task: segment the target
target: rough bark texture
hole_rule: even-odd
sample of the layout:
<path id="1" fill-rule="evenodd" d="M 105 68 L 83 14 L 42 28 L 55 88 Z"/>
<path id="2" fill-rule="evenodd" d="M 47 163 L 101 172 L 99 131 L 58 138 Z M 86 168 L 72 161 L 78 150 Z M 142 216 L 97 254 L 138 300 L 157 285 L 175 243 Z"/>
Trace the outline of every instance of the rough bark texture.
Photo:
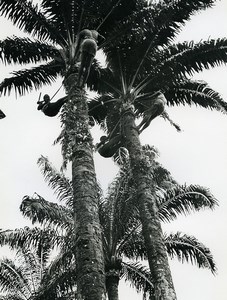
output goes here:
<path id="1" fill-rule="evenodd" d="M 119 276 L 119 271 L 117 271 L 113 270 L 106 273 L 106 286 L 108 298 L 108 300 L 118 300 L 119 298 L 118 294 Z"/>
<path id="2" fill-rule="evenodd" d="M 154 195 L 151 186 L 152 181 L 151 164 L 149 160 L 143 153 L 139 138 L 138 131 L 135 124 L 135 116 L 130 108 L 124 115 L 122 122 L 123 133 L 125 137 L 125 145 L 129 152 L 133 175 L 137 190 L 137 199 L 139 204 L 139 208 L 143 234 L 147 251 L 149 265 L 152 277 L 154 281 L 154 292 L 152 300 L 176 300 L 176 296 L 170 271 L 168 261 L 163 235 L 160 223 L 157 213 L 157 207 Z"/>
<path id="3" fill-rule="evenodd" d="M 69 113 L 66 119 L 68 128 L 68 134 L 68 139 L 71 144 L 70 147 L 72 153 L 71 157 L 72 163 L 72 177 L 74 196 L 74 210 L 75 232 L 76 245 L 77 279 L 77 299 L 90 300 L 100 300 L 105 299 L 105 284 L 104 261 L 101 233 L 98 211 L 98 192 L 93 157 L 92 139 L 88 127 L 88 115 L 86 99 L 83 94 L 83 91 L 79 91 L 76 86 L 76 74 L 72 74 L 65 81 L 65 85 L 69 100 L 67 104 Z M 69 129 L 74 125 L 74 130 Z"/>

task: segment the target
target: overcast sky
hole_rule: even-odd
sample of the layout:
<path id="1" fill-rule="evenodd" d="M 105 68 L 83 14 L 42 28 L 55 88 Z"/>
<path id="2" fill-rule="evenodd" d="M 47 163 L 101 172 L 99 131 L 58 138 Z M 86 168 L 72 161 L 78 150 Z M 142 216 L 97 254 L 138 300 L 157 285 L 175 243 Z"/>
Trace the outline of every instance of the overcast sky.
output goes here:
<path id="1" fill-rule="evenodd" d="M 163 225 L 164 232 L 179 231 L 193 235 L 210 248 L 214 256 L 218 269 L 218 275 L 214 276 L 207 270 L 203 270 L 191 265 L 171 261 L 171 267 L 177 294 L 179 300 L 215 300 L 226 300 L 227 264 L 227 240 L 226 227 L 227 205 L 227 191 L 226 187 L 227 171 L 227 115 L 194 107 L 178 107 L 167 110 L 172 119 L 181 126 L 183 132 L 179 133 L 160 117 L 154 120 L 149 129 L 145 130 L 141 137 L 143 145 L 148 143 L 158 148 L 160 152 L 160 161 L 172 174 L 179 183 L 198 184 L 208 187 L 219 201 L 219 206 L 214 212 L 204 211 L 185 217 L 180 217 L 178 221 Z M 0 120 L 0 138 L 1 142 L 0 159 L 0 180 L 1 184 L 0 195 L 0 228 L 15 228 L 31 224 L 20 215 L 18 208 L 24 195 L 31 195 L 36 192 L 51 201 L 55 201 L 55 197 L 50 189 L 46 185 L 36 163 L 40 155 L 47 156 L 59 168 L 61 164 L 60 146 L 53 146 L 53 142 L 60 130 L 60 123 L 58 118 L 48 118 L 35 108 L 40 91 L 38 91 L 17 99 L 13 93 L 8 97 L 1 97 L 0 106 L 7 116 L 5 119 Z M 226 37 L 227 29 L 227 0 L 217 1 L 216 7 L 200 13 L 193 17 L 179 36 L 178 41 L 193 40 L 198 41 L 209 38 Z M 196 75 L 196 78 L 207 81 L 213 89 L 217 90 L 227 102 L 227 67 L 220 67 Z M 96 167 L 98 178 L 105 190 L 116 172 L 117 168 L 110 159 L 103 159 L 95 154 Z M 0 39 L 19 33 L 13 29 L 8 22 L 0 19 Z M 121 299 L 129 299 L 133 300 L 142 299 L 133 290 L 125 287 L 125 283 L 121 282 Z M 60 79 L 55 85 L 43 88 L 42 93 L 54 94 L 61 84 Z M 8 72 L 14 69 L 1 66 L 0 80 L 4 79 Z M 95 142 L 99 139 L 100 132 L 93 130 Z M 54 99 L 64 95 L 63 88 Z M 7 252 L 0 249 L 0 255 Z"/>

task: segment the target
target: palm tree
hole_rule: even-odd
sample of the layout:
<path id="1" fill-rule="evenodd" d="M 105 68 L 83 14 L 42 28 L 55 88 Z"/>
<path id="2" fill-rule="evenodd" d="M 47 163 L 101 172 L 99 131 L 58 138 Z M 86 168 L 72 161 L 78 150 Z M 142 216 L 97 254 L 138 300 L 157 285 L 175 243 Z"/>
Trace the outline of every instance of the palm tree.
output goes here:
<path id="1" fill-rule="evenodd" d="M 162 97 L 165 98 L 168 106 L 179 105 L 198 105 L 205 108 L 213 109 L 223 112 L 227 112 L 227 103 L 223 101 L 220 95 L 211 88 L 204 82 L 189 79 L 196 72 L 226 63 L 227 59 L 227 39 L 222 39 L 202 41 L 198 43 L 188 42 L 173 44 L 172 42 L 180 27 L 175 24 L 174 13 L 177 3 L 169 2 L 159 2 L 156 7 L 160 11 L 151 18 L 152 25 L 147 31 L 145 35 L 141 34 L 144 40 L 141 44 L 136 41 L 125 41 L 123 47 L 107 49 L 107 66 L 101 73 L 101 77 L 97 80 L 96 89 L 101 95 L 90 104 L 90 112 L 106 130 L 108 135 L 106 139 L 109 143 L 104 144 L 106 148 L 110 145 L 113 149 L 119 147 L 119 141 L 129 152 L 134 180 L 137 185 L 137 196 L 139 200 L 139 208 L 145 242 L 148 253 L 149 266 L 157 288 L 157 294 L 163 299 L 176 299 L 164 245 L 164 239 L 158 217 L 158 208 L 154 194 L 155 187 L 151 188 L 152 174 L 149 170 L 153 163 L 149 164 L 143 152 L 139 137 L 140 131 L 135 121 L 139 117 L 143 117 L 146 127 L 152 119 L 151 113 L 155 104 L 157 93 L 161 92 Z M 161 106 L 159 114 L 168 119 L 178 130 L 179 128 L 163 111 Z M 178 22 L 183 22 L 183 15 L 178 15 Z M 147 209 L 152 202 L 152 210 Z M 114 144 L 117 139 L 118 144 Z"/>
<path id="2" fill-rule="evenodd" d="M 128 163 L 121 169 L 119 177 L 116 178 L 109 190 L 109 194 L 106 200 L 101 207 L 100 219 L 104 229 L 104 254 L 109 253 L 106 259 L 106 268 L 111 271 L 106 275 L 107 286 L 111 292 L 113 299 L 117 299 L 117 284 L 121 275 L 119 271 L 119 262 L 124 257 L 130 259 L 148 259 L 148 254 L 146 250 L 144 236 L 141 227 L 142 223 L 139 211 L 140 205 L 133 174 Z M 154 193 L 156 200 L 158 217 L 160 221 L 168 222 L 175 219 L 179 213 L 188 213 L 194 210 L 199 210 L 203 207 L 212 207 L 217 202 L 206 189 L 198 186 L 180 186 L 174 181 L 166 170 L 156 162 L 153 165 L 153 179 L 155 183 Z M 199 265 L 199 261 L 209 262 L 206 266 L 210 265 L 208 257 L 203 256 L 207 249 L 193 237 L 178 233 L 168 236 L 164 234 L 164 246 L 171 258 L 176 255 L 182 262 L 185 257 L 187 261 L 190 256 Z M 142 286 L 144 291 L 148 291 L 151 298 L 154 297 L 155 289 L 155 279 L 151 270 L 148 278 L 152 285 L 152 289 L 148 284 L 149 290 L 146 283 Z M 127 276 L 136 276 L 141 270 L 134 271 L 134 266 L 129 263 L 126 267 L 122 262 L 123 269 L 127 271 Z M 153 211 L 152 202 L 147 205 L 148 213 Z M 203 253 L 201 257 L 197 256 L 200 250 L 201 249 Z"/>
<path id="3" fill-rule="evenodd" d="M 14 264 L 8 259 L 2 259 L 2 272 L 0 276 L 0 288 L 4 293 L 3 300 L 10 296 L 14 297 L 20 293 L 22 289 L 26 291 L 26 299 L 39 300 L 58 300 L 75 299 L 77 292 L 75 288 L 76 276 L 76 268 L 75 261 L 73 257 L 73 250 L 72 243 L 74 240 L 72 234 L 68 237 L 62 227 L 66 227 L 67 210 L 61 207 L 61 213 L 64 209 L 64 221 L 56 227 L 56 222 L 49 226 L 44 225 L 44 228 L 36 227 L 32 228 L 28 227 L 12 230 L 0 230 L 0 242 L 1 246 L 9 246 L 11 250 L 16 251 L 16 260 L 18 260 L 18 264 Z M 17 282 L 16 277 L 21 277 L 20 281 L 26 285 L 14 285 L 14 281 Z M 70 214 L 71 231 L 73 228 L 73 224 L 72 211 L 71 209 Z M 9 266 L 5 265 L 5 261 L 10 262 Z M 16 272 L 17 267 L 22 273 Z M 53 211 L 59 209 L 55 207 Z M 70 256 L 68 250 L 70 246 Z M 13 278 L 13 274 L 17 274 Z M 8 269 L 10 273 L 8 276 Z M 65 251 L 67 255 L 63 252 Z"/>
<path id="4" fill-rule="evenodd" d="M 51 84 L 59 75 L 63 77 L 63 84 L 65 88 L 68 101 L 62 115 L 63 128 L 64 135 L 58 138 L 63 141 L 62 151 L 64 158 L 64 166 L 68 160 L 72 161 L 72 172 L 74 195 L 74 202 L 75 212 L 81 212 L 73 217 L 76 221 L 75 228 L 77 236 L 76 254 L 78 262 L 78 289 L 84 299 L 102 299 L 105 291 L 104 278 L 104 264 L 103 260 L 101 232 L 98 215 L 97 188 L 93 157 L 92 139 L 88 127 L 88 118 L 86 98 L 83 91 L 76 86 L 77 81 L 78 67 L 76 63 L 78 34 L 82 28 L 96 29 L 101 26 L 98 31 L 107 37 L 111 35 L 112 26 L 122 23 L 134 10 L 138 1 L 134 0 L 128 5 L 127 1 L 107 1 L 79 1 L 73 0 L 67 1 L 59 0 L 55 1 L 47 0 L 40 1 L 38 5 L 29 0 L 22 1 L 14 0 L 0 0 L 0 14 L 11 21 L 16 26 L 31 37 L 9 37 L 0 42 L 2 62 L 9 64 L 14 63 L 22 65 L 31 64 L 36 65 L 30 68 L 14 72 L 12 77 L 5 79 L 0 85 L 0 92 L 5 94 L 13 89 L 20 95 L 33 89 L 39 89 L 45 84 Z M 118 11 L 123 8 L 123 13 Z"/>
<path id="5" fill-rule="evenodd" d="M 53 254 L 52 236 L 55 231 L 47 228 L 46 229 L 34 228 L 33 229 L 26 228 L 18 230 L 1 231 L 1 244 L 9 245 L 11 249 L 17 250 L 14 259 L 4 258 L 0 259 L 0 289 L 2 293 L 0 297 L 1 300 L 11 299 L 24 300 L 37 299 L 38 291 L 43 289 L 48 283 L 49 289 L 45 296 L 45 299 L 65 299 L 66 289 L 62 281 L 64 277 L 61 271 L 58 274 L 58 280 L 54 286 L 50 287 L 50 283 L 46 280 L 46 274 L 50 264 L 50 258 Z M 3 241 L 3 237 L 7 237 L 7 240 Z M 68 282 L 70 278 L 68 275 Z M 26 241 L 24 238 L 26 235 Z M 67 299 L 69 299 L 70 293 Z"/>
<path id="6" fill-rule="evenodd" d="M 2 62 L 9 64 L 14 63 L 22 65 L 34 64 L 34 67 L 14 72 L 12 77 L 6 78 L 0 85 L 0 92 L 5 94 L 13 89 L 20 95 L 33 89 L 39 89 L 45 84 L 49 84 L 56 79 L 59 75 L 63 77 L 63 84 L 65 88 L 68 100 L 62 113 L 63 133 L 58 140 L 62 142 L 62 151 L 65 166 L 68 160 L 72 161 L 72 172 L 74 195 L 74 202 L 75 212 L 81 212 L 74 216 L 77 239 L 76 251 L 78 263 L 78 289 L 84 299 L 102 299 L 105 291 L 104 280 L 104 266 L 102 250 L 100 225 L 98 217 L 97 190 L 96 178 L 94 169 L 92 140 L 88 126 L 89 121 L 85 93 L 77 87 L 78 76 L 77 51 L 79 47 L 77 43 L 80 31 L 85 28 L 98 30 L 106 39 L 113 38 L 113 28 L 125 27 L 125 33 L 142 19 L 138 16 L 143 6 L 147 6 L 146 1 L 130 0 L 130 6 L 126 0 L 98 1 L 89 0 L 83 1 L 70 0 L 66 2 L 62 0 L 53 1 L 49 0 L 43 0 L 36 4 L 31 0 L 20 1 L 16 0 L 0 0 L 0 14 L 11 21 L 16 26 L 32 38 L 9 37 L 0 42 Z"/>
<path id="7" fill-rule="evenodd" d="M 135 261 L 147 259 L 147 254 L 141 230 L 141 224 L 138 212 L 138 201 L 132 175 L 127 161 L 121 168 L 118 175 L 110 186 L 107 197 L 100 203 L 99 208 L 100 219 L 103 230 L 103 243 L 105 259 L 106 285 L 109 300 L 118 299 L 118 283 L 121 278 L 128 280 L 137 290 L 149 295 L 152 294 L 154 281 L 151 274 L 145 266 Z M 58 198 L 66 203 L 66 207 L 58 204 L 49 202 L 37 195 L 33 198 L 25 197 L 21 205 L 21 210 L 24 216 L 28 217 L 34 223 L 44 224 L 56 229 L 54 234 L 50 231 L 52 243 L 61 246 L 61 251 L 58 257 L 52 264 L 45 278 L 46 285 L 39 291 L 37 300 L 42 300 L 59 282 L 59 269 L 64 270 L 60 274 L 75 284 L 72 277 L 70 263 L 75 264 L 72 254 L 74 245 L 72 236 L 73 218 L 72 208 L 73 200 L 72 183 L 61 173 L 54 168 L 45 157 L 40 157 L 39 163 L 49 186 L 53 188 Z M 157 163 L 154 170 L 159 217 L 161 221 L 168 222 L 175 219 L 180 214 L 184 214 L 207 208 L 214 208 L 217 202 L 207 189 L 195 185 L 187 186 L 179 186 L 162 166 Z M 204 245 L 194 238 L 178 232 L 174 234 L 166 235 L 164 239 L 166 249 L 171 258 L 176 257 L 182 261 L 193 261 L 200 267 L 208 268 L 214 273 L 216 269 L 211 253 Z M 36 231 L 28 229 L 4 232 L 0 236 L 0 244 L 15 247 L 19 245 L 29 245 L 36 242 L 37 236 Z"/>
<path id="8" fill-rule="evenodd" d="M 77 245 L 76 249 L 78 264 L 78 289 L 84 299 L 101 299 L 104 292 L 104 263 L 102 259 L 101 231 L 98 216 L 97 192 L 92 151 L 92 141 L 88 126 L 89 121 L 84 91 L 79 91 L 76 85 L 78 69 L 76 63 L 77 35 L 82 28 L 97 29 L 101 35 L 105 36 L 106 40 L 102 45 L 105 52 L 114 56 L 119 49 L 123 49 L 125 53 L 135 45 L 132 55 L 139 49 L 153 49 L 157 51 L 157 45 L 164 46 L 171 40 L 184 22 L 189 19 L 193 12 L 212 6 L 214 0 L 191 0 L 167 1 L 154 4 L 150 4 L 146 1 L 130 0 L 130 6 L 126 0 L 110 1 L 98 1 L 88 0 L 79 2 L 74 0 L 67 1 L 59 0 L 55 1 L 47 0 L 40 1 L 40 5 L 35 5 L 32 1 L 0 0 L 0 13 L 11 21 L 22 30 L 31 35 L 33 39 L 13 37 L 1 41 L 1 57 L 4 62 L 21 64 L 34 63 L 39 65 L 32 68 L 14 72 L 12 77 L 5 79 L 0 86 L 0 91 L 4 93 L 10 92 L 14 87 L 17 93 L 22 94 L 34 88 L 38 89 L 44 84 L 49 84 L 60 75 L 64 78 L 63 83 L 65 87 L 68 100 L 62 112 L 63 133 L 58 140 L 62 142 L 62 150 L 65 161 L 72 160 L 72 175 L 74 195 L 75 223 L 77 238 Z M 88 85 L 95 88 L 98 80 L 92 80 L 98 73 L 98 64 L 94 60 L 94 67 L 91 71 L 91 75 L 88 79 Z M 138 70 L 134 75 L 133 84 L 134 85 L 142 68 L 137 62 Z M 156 67 L 153 72 L 162 73 Z M 144 87 L 144 82 L 142 81 L 140 87 Z M 148 233 L 151 228 L 143 231 Z M 135 149 L 139 148 L 138 142 Z M 157 269 L 158 274 L 162 271 Z M 128 148 L 130 143 L 126 143 Z"/>

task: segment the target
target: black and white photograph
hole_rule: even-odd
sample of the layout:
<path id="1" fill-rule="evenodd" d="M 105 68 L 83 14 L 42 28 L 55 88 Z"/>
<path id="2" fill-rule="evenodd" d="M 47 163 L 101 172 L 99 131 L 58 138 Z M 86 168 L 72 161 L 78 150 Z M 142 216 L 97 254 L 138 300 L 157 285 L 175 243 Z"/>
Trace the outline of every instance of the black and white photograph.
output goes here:
<path id="1" fill-rule="evenodd" d="M 227 0 L 0 0 L 0 258 L 0 300 L 226 300 L 227 264 L 227 134 Z"/>

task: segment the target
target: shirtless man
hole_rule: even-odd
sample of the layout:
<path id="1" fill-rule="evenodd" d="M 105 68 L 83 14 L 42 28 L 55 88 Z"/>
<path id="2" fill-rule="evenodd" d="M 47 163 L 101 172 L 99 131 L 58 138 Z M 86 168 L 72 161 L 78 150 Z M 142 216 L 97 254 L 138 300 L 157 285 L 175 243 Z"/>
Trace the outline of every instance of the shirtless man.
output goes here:
<path id="1" fill-rule="evenodd" d="M 98 37 L 99 36 L 103 38 L 96 30 L 92 30 L 84 29 L 79 34 L 78 38 L 79 56 L 80 65 L 78 75 L 78 85 L 79 87 L 83 87 L 87 81 L 90 71 L 91 65 L 95 56 L 97 51 L 97 47 Z"/>
<path id="2" fill-rule="evenodd" d="M 56 116 L 59 112 L 64 103 L 67 101 L 67 97 L 60 98 L 58 101 L 54 102 L 51 103 L 50 100 L 51 100 L 49 96 L 50 95 L 45 94 L 43 98 L 43 101 L 39 101 L 37 102 L 38 106 L 37 109 L 40 110 L 46 115 L 50 117 Z"/>
<path id="3" fill-rule="evenodd" d="M 145 110 L 143 114 L 144 114 L 143 120 L 141 122 L 137 127 L 139 134 L 150 125 L 151 121 L 155 118 L 163 113 L 165 109 L 165 106 L 167 102 L 165 97 L 163 93 L 159 92 L 158 91 L 155 95 L 155 97 L 152 97 L 151 101 L 149 101 L 147 110 Z"/>

